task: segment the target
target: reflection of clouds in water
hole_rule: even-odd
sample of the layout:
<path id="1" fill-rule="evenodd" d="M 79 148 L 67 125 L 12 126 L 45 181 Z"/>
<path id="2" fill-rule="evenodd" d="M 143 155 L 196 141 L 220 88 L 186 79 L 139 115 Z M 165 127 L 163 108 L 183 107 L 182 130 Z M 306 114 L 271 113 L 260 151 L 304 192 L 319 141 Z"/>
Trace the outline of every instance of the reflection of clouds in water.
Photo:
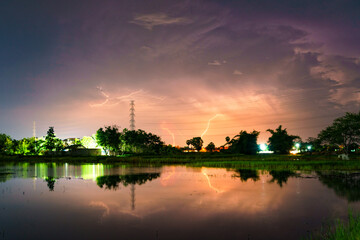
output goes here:
<path id="1" fill-rule="evenodd" d="M 91 201 L 89 204 L 90 207 L 99 208 L 99 209 L 103 209 L 104 211 L 100 218 L 100 221 L 102 221 L 107 217 L 110 215 L 110 206 L 102 201 Z M 119 205 L 115 204 L 116 205 L 111 204 L 109 205 L 113 205 L 112 207 L 113 213 L 123 214 L 134 217 L 134 218 L 141 219 L 144 217 L 140 215 L 139 214 L 132 211 L 121 209 Z"/>
<path id="2" fill-rule="evenodd" d="M 104 219 L 105 217 L 109 216 L 110 212 L 110 207 L 109 209 L 108 205 L 101 201 L 91 201 L 89 204 L 89 206 L 94 207 L 98 207 L 104 209 L 104 213 L 102 215 L 100 219 L 100 221 Z"/>

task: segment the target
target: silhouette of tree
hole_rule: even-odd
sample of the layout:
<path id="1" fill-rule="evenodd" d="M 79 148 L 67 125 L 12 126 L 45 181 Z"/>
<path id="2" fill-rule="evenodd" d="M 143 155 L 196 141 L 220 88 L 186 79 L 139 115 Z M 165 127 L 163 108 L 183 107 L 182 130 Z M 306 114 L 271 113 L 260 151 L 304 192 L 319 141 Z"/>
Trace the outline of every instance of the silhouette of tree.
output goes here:
<path id="1" fill-rule="evenodd" d="M 154 134 L 145 132 L 144 130 L 139 129 L 135 131 L 130 131 L 125 128 L 122 133 L 123 135 L 123 151 L 138 153 L 160 153 L 163 147 L 164 148 L 165 147 L 164 142 L 162 142 L 160 137 Z"/>
<path id="2" fill-rule="evenodd" d="M 215 144 L 212 142 L 210 142 L 206 147 L 205 149 L 210 152 L 213 152 L 215 149 Z"/>
<path id="3" fill-rule="evenodd" d="M 45 150 L 49 151 L 53 151 L 55 148 L 56 144 L 56 140 L 55 140 L 56 138 L 54 130 L 54 127 L 49 127 L 49 131 L 48 129 L 47 134 L 45 138 L 45 146 L 44 144 Z"/>
<path id="4" fill-rule="evenodd" d="M 360 113 L 351 113 L 347 112 L 345 116 L 337 118 L 333 121 L 332 125 L 323 130 L 319 133 L 318 137 L 323 144 L 334 144 L 338 146 L 343 146 L 344 153 L 348 155 L 351 145 L 356 144 L 360 144 Z"/>
<path id="5" fill-rule="evenodd" d="M 188 145 L 192 145 L 193 146 L 195 150 L 200 151 L 202 149 L 203 143 L 203 139 L 202 141 L 201 137 L 195 137 L 191 139 L 186 141 L 186 142 Z"/>
<path id="6" fill-rule="evenodd" d="M 189 149 L 192 141 L 190 140 L 186 140 L 186 143 L 188 147 Z"/>
<path id="7" fill-rule="evenodd" d="M 289 135 L 287 132 L 286 128 L 284 129 L 283 130 L 281 124 L 276 130 L 268 129 L 267 131 L 271 133 L 272 135 L 269 139 L 268 144 L 269 142 L 269 149 L 275 152 L 276 153 L 284 154 L 288 154 L 294 144 L 294 140 L 296 139 L 300 139 L 300 137 L 299 136 Z"/>
<path id="8" fill-rule="evenodd" d="M 234 153 L 251 154 L 256 154 L 258 150 L 257 139 L 260 132 L 258 132 L 254 130 L 253 132 L 247 133 L 247 131 L 241 131 L 238 135 L 234 136 L 229 142 L 228 140 L 226 145 L 229 145 L 229 151 Z"/>
<path id="9" fill-rule="evenodd" d="M 106 126 L 105 129 L 101 128 L 97 130 L 96 135 L 96 140 L 97 144 L 103 148 L 107 155 L 111 152 L 115 154 L 117 153 L 115 152 L 119 152 L 121 143 L 122 135 L 119 131 L 118 127 L 116 125 L 112 126 Z"/>

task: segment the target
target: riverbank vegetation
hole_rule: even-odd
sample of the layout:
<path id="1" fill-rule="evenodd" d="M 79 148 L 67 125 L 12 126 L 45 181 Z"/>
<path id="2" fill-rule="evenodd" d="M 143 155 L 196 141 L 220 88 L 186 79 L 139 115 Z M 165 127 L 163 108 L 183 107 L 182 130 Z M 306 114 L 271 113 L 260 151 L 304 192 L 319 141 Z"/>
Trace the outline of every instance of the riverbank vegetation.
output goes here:
<path id="1" fill-rule="evenodd" d="M 347 223 L 339 219 L 335 221 L 335 224 L 331 225 L 329 225 L 321 229 L 319 233 L 315 233 L 311 235 L 311 236 L 306 239 L 311 240 L 359 240 L 360 238 L 360 216 L 359 214 L 355 214 L 350 211 L 349 212 L 348 219 Z"/>
<path id="2" fill-rule="evenodd" d="M 129 130 L 125 128 L 121 131 L 118 126 L 107 126 L 98 129 L 96 133 L 90 137 L 61 139 L 57 138 L 55 132 L 54 127 L 50 127 L 45 137 L 39 138 L 24 138 L 20 140 L 13 139 L 9 136 L 5 134 L 0 134 L 0 155 L 5 156 L 70 156 L 79 155 L 80 149 L 90 149 L 99 151 L 82 151 L 87 156 L 103 154 L 109 156 L 125 157 L 127 160 L 132 159 L 137 159 L 139 155 L 143 155 L 142 159 L 148 159 L 147 156 L 152 154 L 152 158 L 162 162 L 164 156 L 173 159 L 181 159 L 186 163 L 188 158 L 192 158 L 205 160 L 203 152 L 213 153 L 213 155 L 206 155 L 206 158 L 216 159 L 231 158 L 238 160 L 247 160 L 252 158 L 242 156 L 245 155 L 255 155 L 265 151 L 280 154 L 270 157 L 277 159 L 284 154 L 286 159 L 289 153 L 300 153 L 299 158 L 306 158 L 306 155 L 321 155 L 326 158 L 329 155 L 337 155 L 342 154 L 342 159 L 348 159 L 348 155 L 353 153 L 352 158 L 357 157 L 356 153 L 360 152 L 359 146 L 360 142 L 360 112 L 358 113 L 348 113 L 344 116 L 334 120 L 333 124 L 321 131 L 316 138 L 310 138 L 304 143 L 299 136 L 292 135 L 288 133 L 287 129 L 280 126 L 274 130 L 270 129 L 266 130 L 272 134 L 268 140 L 268 145 L 262 146 L 257 143 L 257 139 L 260 132 L 256 131 L 249 132 L 242 130 L 232 138 L 226 136 L 224 145 L 217 147 L 211 141 L 204 149 L 202 137 L 194 137 L 186 141 L 187 146 L 182 147 L 167 145 L 155 134 L 149 133 L 141 129 L 135 130 Z M 184 152 L 193 153 L 198 155 L 184 155 Z M 263 159 L 264 155 L 260 154 L 258 158 Z M 129 155 L 136 156 L 132 158 L 126 157 Z M 315 157 L 309 157 L 310 160 Z"/>
<path id="3" fill-rule="evenodd" d="M 208 153 L 183 153 L 169 156 L 165 155 L 128 155 L 120 157 L 116 156 L 80 156 L 76 157 L 62 156 L 0 156 L 0 163 L 13 162 L 38 163 L 46 163 L 46 162 L 79 164 L 86 163 L 122 164 L 145 165 L 171 165 L 178 164 L 196 167 L 234 168 L 277 170 L 307 170 L 311 171 L 324 170 L 333 170 L 360 171 L 360 155 L 352 156 L 352 160 L 347 161 L 339 160 L 337 156 L 309 155 L 291 155 L 261 154 L 253 155 L 231 154 L 226 154 L 218 153 L 214 154 Z"/>

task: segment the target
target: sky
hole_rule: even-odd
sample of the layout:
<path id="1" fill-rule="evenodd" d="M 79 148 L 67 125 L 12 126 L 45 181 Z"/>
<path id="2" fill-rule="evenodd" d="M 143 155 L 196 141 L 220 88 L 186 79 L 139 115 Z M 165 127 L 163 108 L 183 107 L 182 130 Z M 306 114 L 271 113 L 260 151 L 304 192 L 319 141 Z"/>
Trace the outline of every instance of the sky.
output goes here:
<path id="1" fill-rule="evenodd" d="M 264 1 L 206 0 L 175 1 L 141 0 L 123 1 L 119 0 L 39 1 L 2 0 L 0 5 L 0 131 L 17 139 L 33 136 L 33 122 L 36 121 L 36 136 L 44 136 L 49 126 L 54 126 L 57 136 L 61 138 L 89 136 L 102 126 L 117 125 L 122 129 L 129 128 L 130 101 L 135 100 L 136 128 L 157 134 L 168 144 L 184 146 L 187 139 L 202 135 L 206 145 L 212 140 L 217 146 L 224 144 L 226 135 L 232 137 L 242 130 L 261 131 L 258 142 L 266 142 L 269 136 L 267 129 L 275 129 L 281 124 L 291 134 L 301 136 L 304 141 L 309 137 L 316 137 L 320 131 L 346 112 L 359 112 L 360 97 L 360 1 L 309 1 Z"/>

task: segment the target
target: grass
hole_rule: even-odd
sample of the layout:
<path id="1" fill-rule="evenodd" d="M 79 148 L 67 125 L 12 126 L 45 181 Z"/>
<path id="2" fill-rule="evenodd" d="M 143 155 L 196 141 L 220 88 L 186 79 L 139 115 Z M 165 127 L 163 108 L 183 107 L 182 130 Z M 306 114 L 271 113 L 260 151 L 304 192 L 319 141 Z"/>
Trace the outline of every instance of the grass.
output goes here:
<path id="1" fill-rule="evenodd" d="M 324 228 L 318 233 L 316 233 L 312 235 L 308 238 L 306 239 L 313 240 L 360 240 L 360 216 L 359 214 L 355 215 L 350 211 L 349 212 L 348 222 L 346 223 L 338 219 L 336 222 L 334 226 L 330 226 L 330 225 Z"/>
<path id="2" fill-rule="evenodd" d="M 196 167 L 210 167 L 233 168 L 259 169 L 276 170 L 354 170 L 352 171 L 360 170 L 360 156 L 356 155 L 351 156 L 351 161 L 338 160 L 337 156 L 325 155 L 281 155 L 269 154 L 248 155 L 234 154 L 212 153 L 184 153 L 175 155 L 129 155 L 120 157 L 102 156 L 81 157 L 59 156 L 0 156 L 0 162 L 9 162 L 44 163 L 49 162 L 79 164 L 83 163 L 126 164 L 135 164 L 169 165 L 178 164 Z"/>

